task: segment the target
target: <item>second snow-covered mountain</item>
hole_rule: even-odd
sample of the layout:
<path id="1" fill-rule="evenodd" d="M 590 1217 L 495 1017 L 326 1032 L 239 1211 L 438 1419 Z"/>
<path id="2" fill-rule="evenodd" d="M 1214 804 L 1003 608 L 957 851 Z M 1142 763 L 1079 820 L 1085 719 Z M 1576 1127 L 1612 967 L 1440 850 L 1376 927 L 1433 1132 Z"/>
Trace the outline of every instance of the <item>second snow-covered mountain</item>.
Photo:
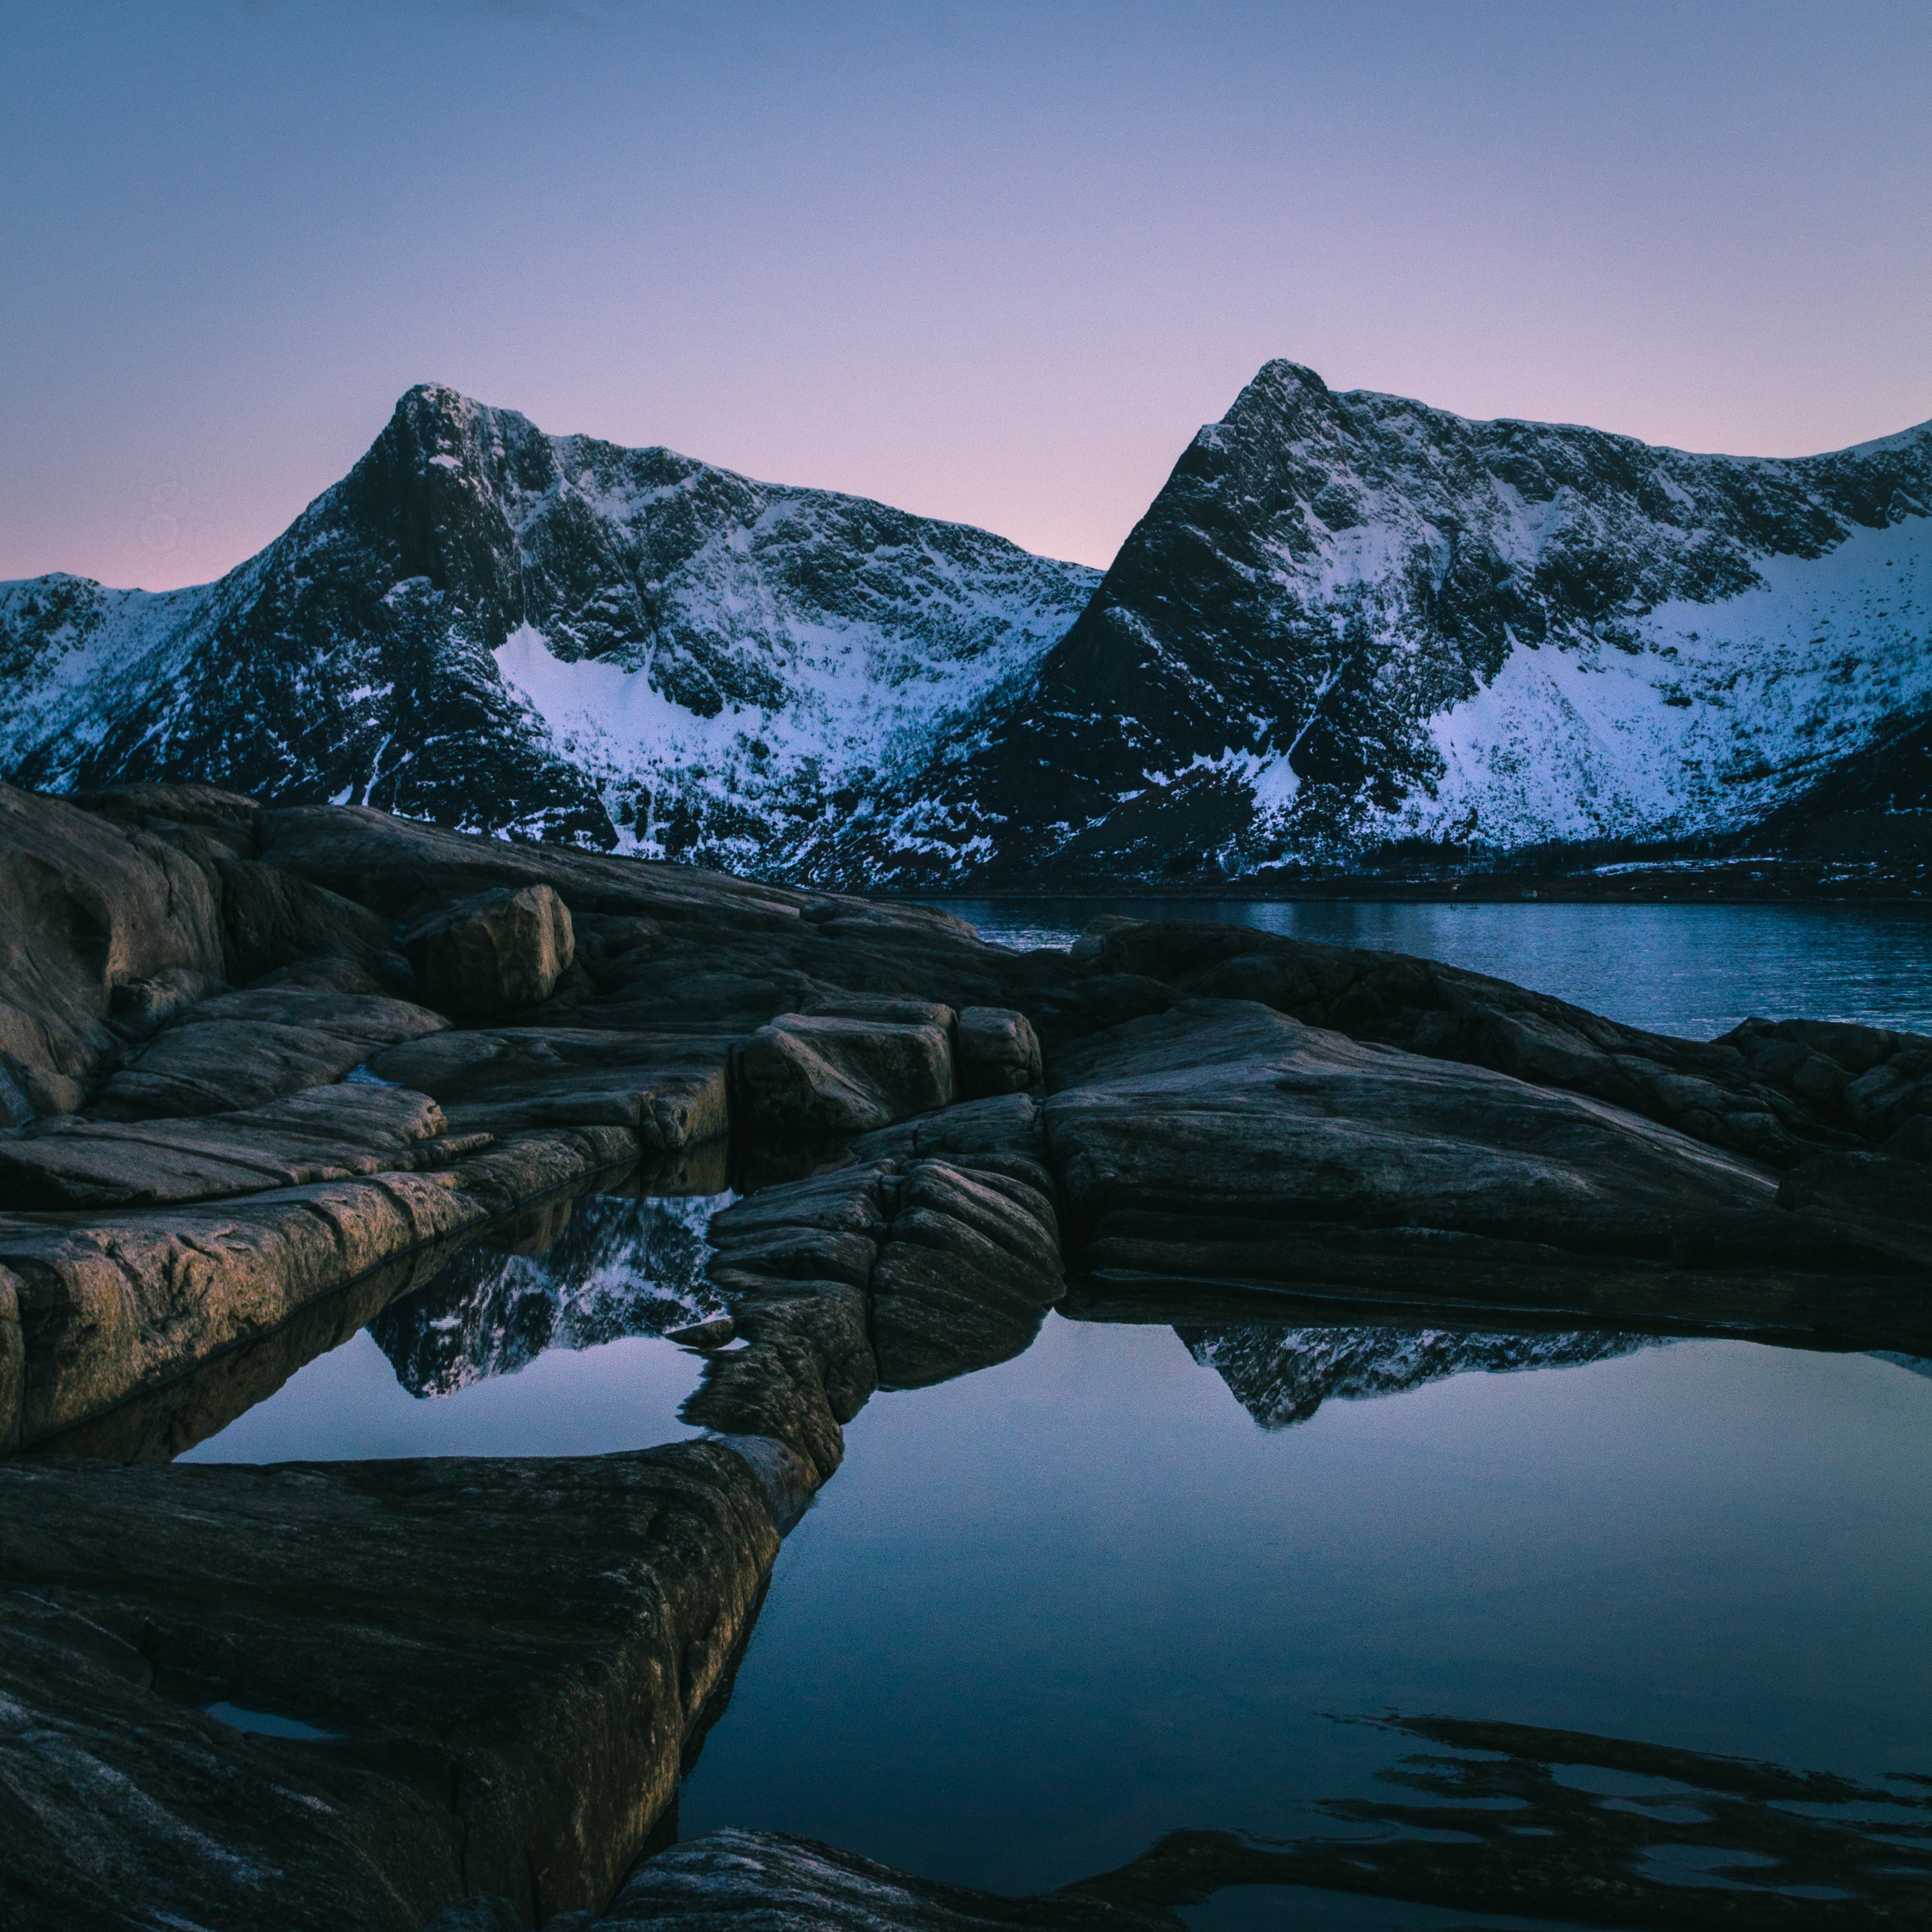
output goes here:
<path id="1" fill-rule="evenodd" d="M 1387 394 L 1331 392 L 1312 370 L 1274 362 L 1191 446 L 1106 574 L 1030 556 L 996 536 L 831 493 L 763 484 L 669 452 L 543 434 L 523 418 L 433 387 L 411 391 L 365 458 L 268 549 L 213 586 L 152 596 L 56 576 L 0 587 L 0 774 L 54 790 L 143 778 L 204 778 L 284 801 L 350 800 L 465 827 L 590 843 L 809 882 L 926 890 L 1006 884 L 1174 882 L 1353 868 L 1408 850 L 1426 856 L 1725 838 L 1766 827 L 1798 841 L 1823 823 L 1922 859 L 1932 821 L 1932 424 L 1834 454 L 1787 461 L 1689 454 L 1575 427 L 1473 422 Z"/>

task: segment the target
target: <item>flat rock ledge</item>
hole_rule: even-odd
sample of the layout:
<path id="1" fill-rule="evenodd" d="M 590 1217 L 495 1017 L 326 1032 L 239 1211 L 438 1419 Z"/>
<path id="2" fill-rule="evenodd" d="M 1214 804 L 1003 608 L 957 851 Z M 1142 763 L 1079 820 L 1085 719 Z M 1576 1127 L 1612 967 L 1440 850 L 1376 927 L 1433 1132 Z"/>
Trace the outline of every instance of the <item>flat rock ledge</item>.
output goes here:
<path id="1" fill-rule="evenodd" d="M 0 1907 L 10 1932 L 191 1924 L 212 1932 L 414 1932 L 454 1900 L 480 1892 L 508 1899 L 532 1922 L 605 1901 L 674 1791 L 682 1749 L 748 1630 L 779 1539 L 764 1489 L 744 1459 L 722 1445 L 694 1442 L 632 1454 L 539 1460 L 447 1460 L 251 1468 L 25 1459 L 0 1463 Z"/>

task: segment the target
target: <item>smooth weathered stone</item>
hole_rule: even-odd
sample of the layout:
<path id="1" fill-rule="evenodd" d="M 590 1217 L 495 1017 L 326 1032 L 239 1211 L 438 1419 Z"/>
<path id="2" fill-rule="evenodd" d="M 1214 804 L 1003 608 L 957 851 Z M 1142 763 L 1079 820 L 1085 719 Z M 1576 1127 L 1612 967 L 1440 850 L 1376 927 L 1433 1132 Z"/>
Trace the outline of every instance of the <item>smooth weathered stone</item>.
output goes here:
<path id="1" fill-rule="evenodd" d="M 488 1136 L 446 1136 L 442 1112 L 428 1096 L 402 1088 L 358 1084 L 316 1087 L 263 1108 L 193 1119 L 122 1124 L 63 1120 L 32 1137 L 0 1142 L 0 1210 L 26 1212 L 180 1204 L 440 1163 L 488 1144 Z"/>
<path id="2" fill-rule="evenodd" d="M 448 1112 L 453 1126 L 467 1131 L 578 1124 L 621 1124 L 634 1130 L 646 1154 L 669 1154 L 727 1134 L 730 1127 L 726 1077 L 730 1040 L 700 1036 L 528 1027 L 443 1033 L 391 1049 L 370 1064 L 376 1076 L 433 1094 Z"/>
<path id="3" fill-rule="evenodd" d="M 830 1017 L 909 1025 L 930 1025 L 949 1029 L 954 1025 L 956 1016 L 952 1008 L 941 1003 L 907 997 L 876 994 L 842 992 L 818 995 L 801 1006 L 800 1011 L 808 1017 Z"/>
<path id="4" fill-rule="evenodd" d="M 872 1331 L 882 1387 L 919 1388 L 1010 1358 L 1030 1344 L 1050 1306 L 1062 1293 L 1060 1256 L 1052 1204 L 1030 1187 L 1004 1176 L 928 1160 L 910 1168 L 872 1276 Z"/>
<path id="5" fill-rule="evenodd" d="M 422 920 L 404 934 L 400 944 L 415 970 L 423 998 L 435 1007 L 461 1017 L 485 1018 L 537 1005 L 547 999 L 573 962 L 574 941 L 569 911 L 553 887 L 540 884 L 487 892 Z"/>
<path id="6" fill-rule="evenodd" d="M 109 1080 L 103 1092 L 100 1110 L 111 1118 L 132 1119 L 206 1115 L 257 1106 L 307 1088 L 329 1083 L 390 1046 L 448 1028 L 448 1020 L 423 1007 L 380 995 L 343 993 L 286 985 L 253 988 L 202 1002 L 182 1012 Z"/>
<path id="7" fill-rule="evenodd" d="M 67 803 L 130 831 L 185 828 L 200 832 L 219 847 L 242 856 L 255 856 L 262 808 L 256 800 L 212 784 L 190 782 L 135 782 L 113 785 L 68 794 Z"/>
<path id="8" fill-rule="evenodd" d="M 834 1474 L 844 1455 L 842 1431 L 827 1390 L 818 1338 L 808 1330 L 768 1323 L 746 1348 L 720 1352 L 708 1359 L 703 1384 L 682 1405 L 681 1420 L 726 1435 L 765 1436 L 784 1444 L 803 1465 L 807 1486 L 814 1490 Z"/>
<path id="9" fill-rule="evenodd" d="M 922 1878 L 815 1841 L 775 1832 L 728 1828 L 670 1848 L 637 1867 L 604 1913 L 592 1922 L 596 1932 L 643 1932 L 643 1928 L 675 1928 L 680 1932 L 989 1932 L 994 1928 L 1025 1928 L 1025 1932 L 1130 1932 L 1156 1927 L 1180 1932 L 1183 1922 L 1172 1912 L 1059 1893 L 1014 1898 Z M 465 1922 L 452 1917 L 430 1932 L 458 1932 Z"/>
<path id="10" fill-rule="evenodd" d="M 1761 1070 L 1750 1055 L 1775 1029 L 1756 1021 L 1717 1042 L 1680 1040 L 1634 1028 L 1510 983 L 1410 956 L 1329 946 L 1232 926 L 1180 921 L 1147 922 L 1094 936 L 1090 964 L 1099 980 L 1112 974 L 1154 976 L 1192 998 L 1257 1001 L 1310 1025 L 1590 1095 L 1707 1142 L 1786 1168 L 1821 1147 L 1855 1144 L 1861 1127 L 1839 1099 L 1845 1083 L 1822 1061 L 1798 1086 L 1777 1059 Z"/>
<path id="11" fill-rule="evenodd" d="M 1025 1090 L 1040 1082 L 1042 1070 L 1041 1048 L 1034 1028 L 1024 1014 L 1006 1009 L 970 1006 L 958 1014 L 956 1036 L 961 1096 L 970 1100 Z"/>
<path id="12" fill-rule="evenodd" d="M 461 1251 L 466 1237 L 418 1247 L 302 1306 L 256 1340 L 220 1349 L 187 1371 L 136 1393 L 82 1421 L 36 1441 L 34 1453 L 122 1462 L 171 1460 L 217 1433 L 280 1388 L 298 1370 L 345 1343 L 394 1302 L 429 1286 Z"/>
<path id="13" fill-rule="evenodd" d="M 806 1462 L 813 1487 L 830 1475 L 842 1454 L 842 1430 L 879 1384 L 869 1325 L 868 1285 L 898 1178 L 891 1168 L 847 1168 L 765 1190 L 712 1217 L 710 1236 L 715 1249 L 706 1274 L 730 1301 L 735 1328 L 749 1347 L 712 1358 L 704 1384 L 682 1411 L 686 1420 L 724 1432 L 767 1435 L 783 1442 Z"/>
<path id="14" fill-rule="evenodd" d="M 1110 1282 L 1250 1284 L 1304 1297 L 1354 1298 L 1424 1306 L 1564 1310 L 1606 1326 L 1757 1324 L 1803 1332 L 1858 1332 L 1911 1321 L 1932 1256 L 1932 1242 L 1912 1228 L 1862 1229 L 1826 1216 L 1778 1213 L 1774 1173 L 1599 1102 L 1472 1067 L 1360 1044 L 1250 1004 L 1198 1000 L 1070 1048 L 1058 1070 L 1046 1126 L 1082 1268 Z"/>
<path id="15" fill-rule="evenodd" d="M 632 1454 L 540 1460 L 441 1460 L 267 1469 L 25 1459 L 0 1464 L 0 1896 L 9 1932 L 86 1932 L 140 1922 L 228 1932 L 414 1932 L 440 1910 L 478 1892 L 508 1898 L 531 1922 L 602 1904 L 675 1789 L 681 1748 L 746 1632 L 779 1540 L 760 1481 L 737 1453 L 701 1442 Z M 296 1720 L 310 1736 L 242 1732 L 202 1712 L 212 1703 Z"/>
<path id="16" fill-rule="evenodd" d="M 1888 1152 L 1847 1151 L 1816 1155 L 1784 1176 L 1778 1195 L 1778 1206 L 1798 1213 L 1814 1213 L 1862 1223 L 1897 1221 L 1932 1227 L 1932 1173 L 1920 1163 L 1895 1157 Z"/>
<path id="17" fill-rule="evenodd" d="M 832 1141 L 869 1132 L 951 1102 L 956 1091 L 950 1032 L 938 1022 L 910 1023 L 786 1013 L 737 1046 L 732 1058 L 733 1118 L 740 1130 L 764 1138 Z"/>
<path id="18" fill-rule="evenodd" d="M 406 997 L 412 990 L 413 974 L 396 946 L 390 922 L 354 902 L 276 868 L 237 856 L 216 860 L 227 976 L 237 985 L 251 983 L 271 971 L 304 961 L 339 956 L 364 968 L 385 989 Z"/>
<path id="19" fill-rule="evenodd" d="M 172 967 L 141 980 L 125 982 L 114 988 L 109 1009 L 110 1024 L 116 1031 L 134 1040 L 144 1040 L 188 1006 L 232 990 L 227 982 L 207 973 Z"/>
<path id="20" fill-rule="evenodd" d="M 935 1157 L 972 1170 L 982 1180 L 991 1173 L 1001 1174 L 1023 1184 L 1046 1202 L 1056 1199 L 1057 1184 L 1047 1166 L 1040 1106 L 1028 1095 L 1016 1094 L 954 1106 L 852 1142 L 850 1154 L 860 1162 Z"/>
<path id="21" fill-rule="evenodd" d="M 214 892 L 194 862 L 141 831 L 125 831 L 68 802 L 0 788 L 0 1126 L 19 1124 L 37 1114 L 73 1112 L 84 1102 L 92 1069 L 118 1042 L 106 1024 L 116 988 L 177 969 L 213 980 L 224 973 L 222 938 Z"/>
<path id="22" fill-rule="evenodd" d="M 1932 1114 L 1920 1114 L 1910 1117 L 1881 1144 L 1880 1151 L 1894 1158 L 1907 1160 L 1922 1165 L 1932 1163 Z"/>
<path id="23" fill-rule="evenodd" d="M 748 1226 L 731 1222 L 722 1215 L 714 1222 L 711 1239 L 717 1252 L 710 1268 L 715 1279 L 725 1275 L 735 1280 L 748 1276 L 779 1280 L 832 1279 L 862 1289 L 866 1286 L 876 1252 L 878 1235 L 868 1230 L 825 1228 L 809 1218 L 796 1225 Z M 780 1196 L 787 1190 L 776 1187 L 765 1192 Z"/>

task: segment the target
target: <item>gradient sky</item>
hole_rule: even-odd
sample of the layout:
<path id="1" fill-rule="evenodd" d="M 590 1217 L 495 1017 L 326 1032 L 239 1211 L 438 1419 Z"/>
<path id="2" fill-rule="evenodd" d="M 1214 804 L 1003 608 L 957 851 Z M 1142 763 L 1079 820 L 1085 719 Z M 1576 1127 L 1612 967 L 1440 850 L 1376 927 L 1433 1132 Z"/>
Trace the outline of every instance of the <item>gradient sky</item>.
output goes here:
<path id="1" fill-rule="evenodd" d="M 1578 421 L 1692 448 L 1795 455 L 1885 434 L 1932 416 L 1932 5 L 1434 0 L 1432 4 L 808 0 L 311 0 L 0 4 L 0 578 L 60 568 L 156 589 L 214 577 L 262 545 L 356 460 L 407 386 L 437 380 L 561 430 L 673 448 L 766 478 L 840 488 L 994 529 L 1035 550 L 1105 565 L 1190 436 L 1271 356 L 1310 363 L 1335 386 L 1390 389 L 1471 415 Z"/>

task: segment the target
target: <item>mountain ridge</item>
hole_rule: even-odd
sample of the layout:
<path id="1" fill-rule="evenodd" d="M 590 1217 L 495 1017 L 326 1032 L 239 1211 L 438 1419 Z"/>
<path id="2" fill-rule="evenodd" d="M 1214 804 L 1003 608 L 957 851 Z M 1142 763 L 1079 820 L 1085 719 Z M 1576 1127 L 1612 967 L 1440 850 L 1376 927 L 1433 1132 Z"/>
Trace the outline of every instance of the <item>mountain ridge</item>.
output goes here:
<path id="1" fill-rule="evenodd" d="M 838 494 L 759 482 L 672 452 L 560 436 L 434 385 L 409 391 L 365 457 L 268 547 L 212 585 L 161 594 L 116 591 L 59 575 L 0 586 L 0 679 L 14 698 L 0 736 L 0 771 L 15 784 L 62 790 L 127 779 L 205 778 L 294 802 L 338 798 L 512 836 L 554 838 L 818 884 L 905 890 L 1087 883 L 1257 884 L 1373 869 L 1382 859 L 1733 841 L 1763 827 L 1796 848 L 1922 848 L 1932 795 L 1932 422 L 1813 458 L 1697 455 L 1577 426 L 1470 419 L 1373 391 L 1331 392 L 1312 370 L 1277 359 L 1193 439 L 1106 572 L 1032 556 L 999 537 Z"/>

